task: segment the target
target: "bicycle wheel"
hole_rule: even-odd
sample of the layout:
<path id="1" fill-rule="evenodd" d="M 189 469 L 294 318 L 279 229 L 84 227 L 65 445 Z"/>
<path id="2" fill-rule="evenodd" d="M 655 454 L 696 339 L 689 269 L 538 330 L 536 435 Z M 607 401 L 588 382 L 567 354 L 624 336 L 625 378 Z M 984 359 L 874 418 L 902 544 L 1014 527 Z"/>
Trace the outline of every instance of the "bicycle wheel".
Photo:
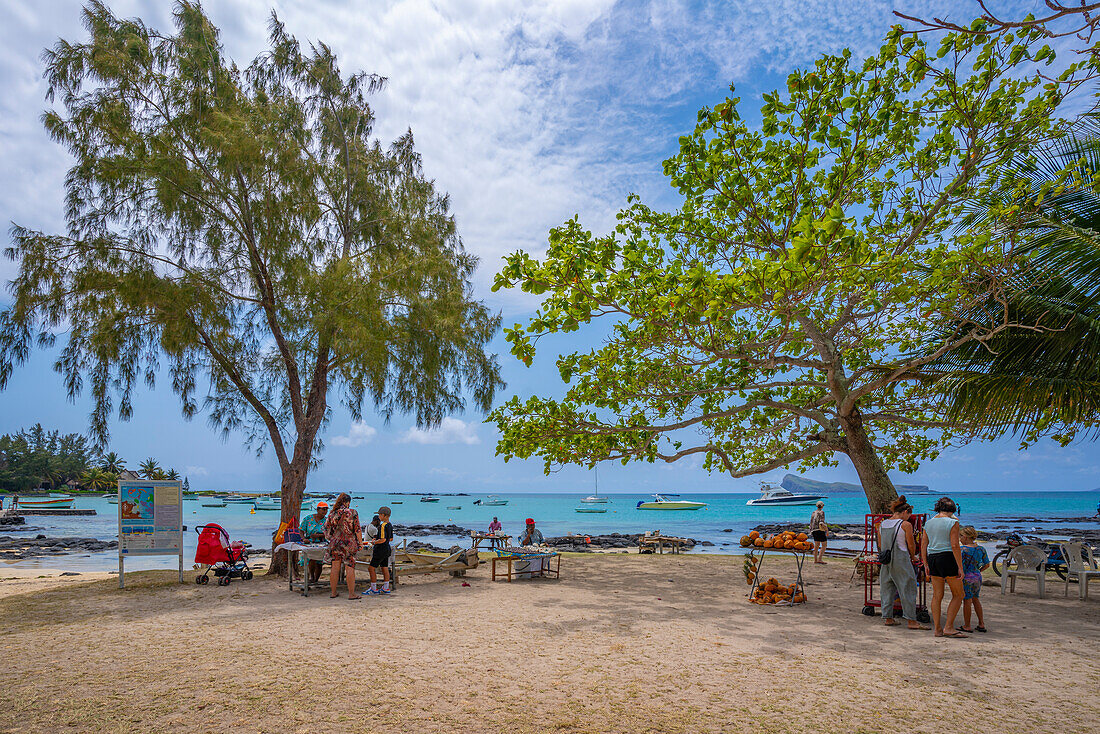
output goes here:
<path id="1" fill-rule="evenodd" d="M 1006 549 L 997 553 L 993 558 L 991 562 L 993 570 L 998 577 L 1002 576 L 1002 565 L 1010 550 Z"/>

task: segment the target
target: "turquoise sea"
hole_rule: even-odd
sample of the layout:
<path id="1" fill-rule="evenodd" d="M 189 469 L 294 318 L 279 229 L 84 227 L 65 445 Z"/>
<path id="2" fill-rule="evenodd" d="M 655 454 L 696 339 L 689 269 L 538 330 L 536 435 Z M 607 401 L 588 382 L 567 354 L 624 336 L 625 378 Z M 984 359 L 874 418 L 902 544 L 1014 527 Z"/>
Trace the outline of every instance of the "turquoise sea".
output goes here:
<path id="1" fill-rule="evenodd" d="M 381 493 L 354 493 L 353 505 L 365 523 L 381 504 L 391 505 L 395 525 L 452 523 L 470 529 L 485 529 L 494 516 L 499 517 L 506 532 L 517 534 L 527 517 L 534 518 L 544 535 L 634 533 L 658 529 L 667 534 L 709 541 L 716 545 L 697 548 L 696 552 L 739 553 L 738 538 L 760 523 L 808 521 L 813 506 L 777 507 L 748 507 L 745 503 L 757 494 L 681 494 L 681 498 L 709 503 L 706 508 L 695 511 L 657 511 L 636 509 L 636 504 L 650 495 L 610 494 L 607 514 L 583 514 L 574 512 L 584 494 L 500 494 L 509 505 L 492 507 L 477 506 L 472 503 L 485 495 L 445 496 L 437 503 L 421 503 L 418 496 Z M 1068 518 L 1092 517 L 1096 512 L 1100 491 L 1084 492 L 1016 492 L 958 493 L 951 495 L 961 507 L 960 519 L 981 529 L 1011 529 L 1053 536 L 1055 528 L 1096 527 L 1096 522 L 1067 522 Z M 224 508 L 203 508 L 198 500 L 186 500 L 184 506 L 184 521 L 187 525 L 185 561 L 189 569 L 193 557 L 197 525 L 213 521 L 223 525 L 234 539 L 242 539 L 258 547 L 269 547 L 271 535 L 279 520 L 279 512 L 261 511 L 250 514 L 251 505 L 228 505 Z M 74 507 L 96 509 L 95 517 L 28 517 L 26 521 L 47 536 L 77 536 L 113 540 L 117 533 L 117 507 L 100 497 L 80 497 Z M 36 558 L 15 562 L 18 566 L 85 570 L 109 570 L 117 567 L 117 554 L 105 553 Z M 858 493 L 838 493 L 825 498 L 827 518 L 830 522 L 862 522 L 867 511 L 865 497 Z M 128 559 L 127 569 L 171 567 L 169 558 Z M 917 512 L 929 512 L 939 495 L 908 496 Z M 469 541 L 455 536 L 428 536 L 415 539 L 446 547 Z M 22 535 L 4 528 L 0 535 Z M 462 506 L 455 511 L 447 506 Z"/>

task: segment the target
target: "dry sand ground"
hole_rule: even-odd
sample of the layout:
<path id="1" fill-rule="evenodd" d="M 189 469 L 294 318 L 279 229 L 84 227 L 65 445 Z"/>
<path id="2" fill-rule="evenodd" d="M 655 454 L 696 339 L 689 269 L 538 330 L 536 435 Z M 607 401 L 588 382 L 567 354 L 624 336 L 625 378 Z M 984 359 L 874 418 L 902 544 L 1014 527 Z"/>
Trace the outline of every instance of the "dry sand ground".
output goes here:
<path id="1" fill-rule="evenodd" d="M 235 582 L 230 587 L 178 585 L 167 571 L 128 574 L 125 592 L 109 577 L 27 578 L 0 582 L 0 731 L 466 732 L 1096 732 L 1100 723 L 1100 590 L 1089 602 L 1063 598 L 1060 583 L 1045 600 L 1038 600 L 1033 584 L 1020 583 L 1017 595 L 1002 599 L 997 588 L 984 588 L 989 633 L 964 640 L 938 639 L 860 615 L 862 587 L 848 584 L 851 563 L 834 560 L 827 567 L 807 565 L 810 605 L 779 609 L 748 605 L 738 557 L 613 555 L 565 557 L 562 579 L 492 584 L 485 566 L 462 579 L 415 577 L 390 598 L 331 599 L 325 594 L 304 598 L 271 579 Z M 764 574 L 789 578 L 789 558 L 770 566 Z"/>

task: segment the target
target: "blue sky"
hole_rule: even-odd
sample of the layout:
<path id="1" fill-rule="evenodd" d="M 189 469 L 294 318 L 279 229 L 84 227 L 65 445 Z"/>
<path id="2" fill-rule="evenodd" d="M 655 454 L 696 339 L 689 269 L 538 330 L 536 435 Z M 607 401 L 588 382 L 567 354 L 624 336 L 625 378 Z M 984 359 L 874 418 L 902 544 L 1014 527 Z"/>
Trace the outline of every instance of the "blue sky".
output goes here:
<path id="1" fill-rule="evenodd" d="M 732 81 L 748 110 L 793 68 L 846 46 L 858 54 L 872 51 L 893 21 L 892 10 L 964 20 L 974 12 L 972 2 L 737 1 L 733 2 L 608 2 L 600 0 L 452 2 L 420 0 L 353 3 L 338 1 L 207 0 L 206 5 L 231 56 L 245 64 L 264 48 L 267 18 L 272 6 L 300 40 L 325 40 L 336 50 L 346 71 L 363 69 L 390 77 L 389 88 L 375 99 L 381 137 L 392 138 L 411 126 L 428 172 L 451 196 L 463 240 L 483 260 L 476 281 L 478 292 L 511 323 L 524 319 L 536 304 L 521 294 L 489 292 L 488 285 L 503 255 L 517 249 L 540 252 L 548 229 L 575 215 L 594 231 L 606 230 L 629 191 L 658 206 L 676 203 L 659 167 L 703 106 L 724 98 Z M 375 415 L 354 426 L 339 412 L 330 426 L 322 466 L 309 480 L 312 489 L 471 491 L 585 491 L 592 485 L 588 470 L 572 467 L 547 477 L 538 461 L 505 463 L 494 456 L 495 430 L 475 414 L 455 415 L 435 432 L 421 432 L 399 417 L 387 426 Z M 39 53 L 59 37 L 80 38 L 79 1 L 0 1 L 0 146 L 0 218 L 34 228 L 61 230 L 66 154 L 43 133 L 37 117 L 45 105 Z M 113 424 L 112 447 L 134 464 L 150 455 L 190 476 L 193 487 L 256 490 L 277 488 L 279 471 L 270 457 L 257 460 L 235 438 L 223 443 L 201 417 L 184 422 L 174 394 L 164 386 L 139 396 L 131 422 Z M 1022 453 L 1011 439 L 951 450 L 910 476 L 896 475 L 896 481 L 923 483 L 945 492 L 971 490 L 1089 489 L 1100 487 L 1100 443 L 1079 443 L 1064 449 L 1047 443 Z M 33 424 L 79 432 L 87 428 L 88 401 L 68 402 L 49 353 L 38 353 L 0 395 L 0 433 Z M 610 491 L 753 491 L 759 478 L 732 480 L 684 463 L 601 467 L 601 488 Z M 600 338 L 598 328 L 541 342 L 539 358 L 527 369 L 510 357 L 502 337 L 495 342 L 508 386 L 501 396 L 558 393 L 562 389 L 552 357 L 560 351 L 591 348 Z M 116 13 L 141 16 L 154 26 L 168 27 L 168 3 L 160 0 L 112 2 Z M 854 481 L 855 473 L 843 457 L 840 468 L 811 472 L 816 479 Z M 0 279 L 11 279 L 14 265 L 0 262 Z"/>

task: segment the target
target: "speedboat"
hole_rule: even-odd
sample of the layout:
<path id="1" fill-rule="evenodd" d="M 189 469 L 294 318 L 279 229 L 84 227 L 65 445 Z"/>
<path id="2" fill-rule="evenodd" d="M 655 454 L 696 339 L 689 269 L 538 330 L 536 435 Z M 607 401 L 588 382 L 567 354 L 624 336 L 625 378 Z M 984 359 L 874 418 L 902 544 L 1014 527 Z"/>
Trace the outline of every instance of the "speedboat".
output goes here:
<path id="1" fill-rule="evenodd" d="M 67 495 L 52 493 L 47 497 L 32 497 L 20 498 L 18 504 L 18 508 L 23 509 L 70 509 L 77 498 Z"/>
<path id="2" fill-rule="evenodd" d="M 583 506 L 575 508 L 575 512 L 582 513 L 607 513 L 607 508 L 603 507 L 589 506 Z"/>
<path id="3" fill-rule="evenodd" d="M 697 510 L 706 507 L 706 503 L 678 500 L 671 500 L 666 498 L 671 497 L 677 497 L 680 495 L 670 495 L 656 494 L 652 496 L 656 499 L 649 501 L 641 501 L 637 503 L 637 509 L 658 510 Z"/>
<path id="4" fill-rule="evenodd" d="M 420 502 L 425 502 L 434 503 L 440 501 L 440 497 L 428 496 L 420 496 Z"/>
<path id="5" fill-rule="evenodd" d="M 253 505 L 255 510 L 281 510 L 281 498 L 277 497 L 259 497 L 254 500 Z"/>
<path id="6" fill-rule="evenodd" d="M 795 494 L 780 486 L 761 481 L 760 489 L 761 497 L 747 501 L 745 505 L 754 506 L 788 506 L 813 504 L 824 497 L 816 495 Z"/>
<path id="7" fill-rule="evenodd" d="M 498 497 L 494 495 L 489 495 L 485 500 L 481 501 L 481 505 L 486 506 L 505 506 L 508 504 L 508 500 L 503 500 Z"/>

